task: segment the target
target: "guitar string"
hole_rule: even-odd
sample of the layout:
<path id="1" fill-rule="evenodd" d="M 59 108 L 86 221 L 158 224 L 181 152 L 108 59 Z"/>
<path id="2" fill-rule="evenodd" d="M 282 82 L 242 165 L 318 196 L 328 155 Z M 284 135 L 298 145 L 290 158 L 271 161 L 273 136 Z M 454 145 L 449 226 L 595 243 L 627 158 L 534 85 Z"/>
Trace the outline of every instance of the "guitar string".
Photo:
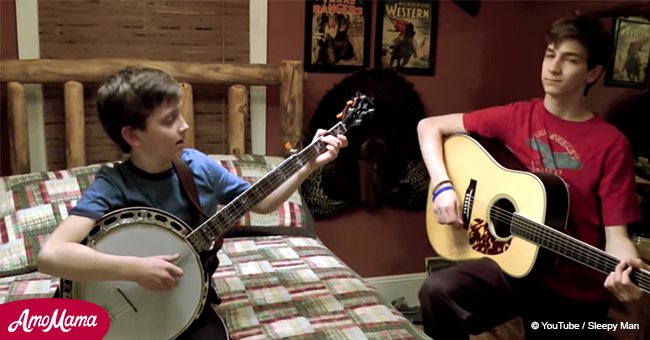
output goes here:
<path id="1" fill-rule="evenodd" d="M 611 270 L 620 262 L 612 259 L 604 259 L 602 258 L 608 255 L 596 253 L 595 255 L 591 255 L 587 252 L 583 252 L 579 253 L 580 257 L 576 257 L 578 262 L 582 262 L 587 265 L 592 265 L 592 264 L 598 268 L 598 264 L 604 262 L 609 264 Z M 636 280 L 639 286 L 649 292 L 650 292 L 650 278 L 647 273 L 636 270 L 631 273 L 632 278 Z M 564 245 L 567 248 L 571 248 L 572 245 L 569 240 L 556 236 L 558 235 L 547 234 L 548 238 L 554 239 L 556 247 Z M 529 236 L 537 234 L 536 236 L 543 235 L 545 234 L 529 230 L 528 233 L 524 232 L 521 236 Z M 575 247 L 566 252 L 565 256 L 570 258 L 570 254 L 576 255 Z"/>
<path id="2" fill-rule="evenodd" d="M 559 231 L 542 224 L 538 224 L 533 221 L 528 221 L 524 219 L 519 223 L 524 225 L 524 234 L 530 236 L 536 236 L 540 240 L 542 235 L 549 237 L 556 241 L 555 245 L 564 246 L 574 254 L 579 253 L 587 264 L 600 264 L 609 265 L 612 269 L 620 262 L 611 255 L 597 248 L 600 252 L 594 250 L 582 244 L 576 244 L 571 242 L 570 236 Z M 514 217 L 514 214 L 502 208 L 495 206 L 490 206 L 482 202 L 470 198 L 470 203 L 476 202 L 477 204 L 494 209 L 492 215 L 501 219 L 495 218 L 498 222 L 510 223 Z M 639 284 L 649 285 L 646 289 L 650 291 L 650 278 L 646 273 L 636 270 L 632 274 Z"/>
<path id="3" fill-rule="evenodd" d="M 596 259 L 595 265 L 604 261 L 613 269 L 620 261 L 609 254 L 599 249 L 595 251 L 589 247 L 583 244 L 575 244 L 571 242 L 570 236 L 559 231 L 533 221 L 522 220 L 522 224 L 526 227 L 525 231 L 527 231 L 529 236 L 547 236 L 552 238 L 556 241 L 555 245 L 563 245 L 571 250 L 575 254 L 575 249 L 584 252 L 579 254 L 586 260 L 584 261 Z M 500 220 L 500 222 L 510 222 L 510 216 L 515 214 L 513 214 L 498 207 L 494 207 L 494 211 L 498 212 L 493 215 L 503 218 L 505 214 L 505 220 Z M 637 271 L 633 272 L 634 278 L 639 280 L 640 284 L 646 284 L 650 283 L 650 276 L 643 272 Z M 476 203 L 486 206 L 488 206 L 481 202 Z M 590 252 L 595 254 L 591 256 Z M 646 288 L 650 290 L 650 286 Z"/>
<path id="4" fill-rule="evenodd" d="M 587 253 L 578 255 L 590 255 L 589 251 L 597 254 L 589 257 L 599 259 L 602 261 L 604 256 L 606 262 L 613 266 L 614 266 L 620 262 L 606 256 L 612 256 L 606 253 L 602 254 L 580 243 L 570 243 L 572 241 L 565 239 L 571 237 L 570 236 L 554 229 L 541 224 L 537 225 L 534 221 L 521 220 L 519 224 L 523 224 L 523 228 L 521 229 L 523 236 L 534 236 L 531 238 L 535 239 L 535 235 L 542 244 L 541 236 L 548 236 L 552 237 L 556 240 L 560 239 L 563 242 L 559 245 L 569 245 L 567 252 L 575 250 L 586 252 Z M 514 218 L 515 214 L 498 207 L 492 206 L 494 212 L 492 214 L 498 222 L 510 223 Z M 478 201 L 475 203 L 488 207 L 488 205 Z"/>
<path id="5" fill-rule="evenodd" d="M 501 217 L 504 219 L 496 219 L 500 222 L 508 224 L 514 219 L 515 214 L 509 211 L 494 205 L 490 206 L 490 205 L 480 201 L 476 201 L 472 198 L 469 203 L 475 203 L 484 207 L 493 209 L 494 213 L 491 214 L 497 217 Z M 531 220 L 526 219 L 522 216 L 525 219 L 521 222 L 525 223 L 527 227 L 532 226 L 538 228 L 531 228 L 534 230 L 542 230 L 533 236 L 544 236 L 544 230 L 547 233 L 555 233 L 559 236 L 565 238 L 569 238 L 570 236 L 559 231 L 553 228 L 538 223 Z M 576 243 L 584 248 L 585 246 L 579 243 Z M 551 235 L 545 235 L 548 236 L 553 236 Z"/>

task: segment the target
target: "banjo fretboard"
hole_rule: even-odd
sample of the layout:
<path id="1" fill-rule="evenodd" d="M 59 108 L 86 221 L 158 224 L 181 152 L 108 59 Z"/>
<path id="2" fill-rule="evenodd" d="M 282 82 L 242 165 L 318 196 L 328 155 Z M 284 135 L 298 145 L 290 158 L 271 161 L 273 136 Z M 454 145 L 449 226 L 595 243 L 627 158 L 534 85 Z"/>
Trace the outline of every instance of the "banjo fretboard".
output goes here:
<path id="1" fill-rule="evenodd" d="M 228 230 L 233 227 L 237 220 L 258 203 L 268 196 L 282 184 L 294 175 L 308 163 L 314 159 L 326 149 L 326 143 L 318 139 L 303 149 L 298 153 L 290 156 L 228 204 L 198 227 L 191 233 L 187 236 L 187 240 L 199 251 L 210 249 L 214 240 L 222 236 Z M 345 126 L 340 122 L 328 131 L 329 134 L 337 135 L 346 133 Z"/>

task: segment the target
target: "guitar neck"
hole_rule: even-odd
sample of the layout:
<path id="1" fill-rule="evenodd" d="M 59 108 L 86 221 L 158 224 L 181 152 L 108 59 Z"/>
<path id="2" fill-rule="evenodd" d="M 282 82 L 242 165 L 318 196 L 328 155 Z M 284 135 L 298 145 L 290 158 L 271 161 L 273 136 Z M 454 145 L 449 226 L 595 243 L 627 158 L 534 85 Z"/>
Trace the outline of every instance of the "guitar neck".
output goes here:
<path id="1" fill-rule="evenodd" d="M 539 223 L 530 220 L 516 213 L 512 216 L 511 229 L 512 234 L 532 242 L 555 253 L 594 269 L 606 274 L 612 273 L 621 260 L 609 254 L 604 251 L 586 243 L 576 239 L 562 232 Z M 630 276 L 631 280 L 645 292 L 650 293 L 650 272 L 639 270 L 633 270 Z"/>
<path id="2" fill-rule="evenodd" d="M 217 239 L 222 236 L 232 227 L 237 220 L 258 203 L 268 196 L 280 186 L 295 174 L 308 163 L 314 159 L 326 149 L 326 143 L 319 138 L 304 148 L 299 152 L 289 157 L 255 183 L 248 189 L 237 197 L 193 231 L 187 237 L 188 241 L 198 250 L 205 250 L 211 247 L 213 240 Z M 346 133 L 345 126 L 339 122 L 327 132 L 334 135 Z"/>

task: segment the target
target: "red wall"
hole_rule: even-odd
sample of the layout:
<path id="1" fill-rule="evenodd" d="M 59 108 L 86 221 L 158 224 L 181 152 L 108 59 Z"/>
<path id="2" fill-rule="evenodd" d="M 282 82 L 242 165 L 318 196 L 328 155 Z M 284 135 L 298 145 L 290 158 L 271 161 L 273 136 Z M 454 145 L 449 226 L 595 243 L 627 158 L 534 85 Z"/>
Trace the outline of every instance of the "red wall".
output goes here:
<path id="1" fill-rule="evenodd" d="M 17 44 L 16 27 L 15 4 L 15 0 L 2 0 L 0 3 L 0 59 L 18 59 Z"/>

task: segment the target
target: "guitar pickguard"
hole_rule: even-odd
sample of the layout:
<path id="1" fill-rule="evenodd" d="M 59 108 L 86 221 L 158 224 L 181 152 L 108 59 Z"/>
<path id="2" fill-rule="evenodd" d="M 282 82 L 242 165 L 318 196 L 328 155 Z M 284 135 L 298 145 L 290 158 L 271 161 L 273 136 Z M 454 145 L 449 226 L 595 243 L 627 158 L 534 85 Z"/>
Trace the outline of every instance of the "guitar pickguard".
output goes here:
<path id="1" fill-rule="evenodd" d="M 502 241 L 498 240 L 490 231 L 487 221 L 480 218 L 474 218 L 467 229 L 468 241 L 472 249 L 481 253 L 488 255 L 496 255 L 505 252 L 509 247 L 512 240 Z"/>

